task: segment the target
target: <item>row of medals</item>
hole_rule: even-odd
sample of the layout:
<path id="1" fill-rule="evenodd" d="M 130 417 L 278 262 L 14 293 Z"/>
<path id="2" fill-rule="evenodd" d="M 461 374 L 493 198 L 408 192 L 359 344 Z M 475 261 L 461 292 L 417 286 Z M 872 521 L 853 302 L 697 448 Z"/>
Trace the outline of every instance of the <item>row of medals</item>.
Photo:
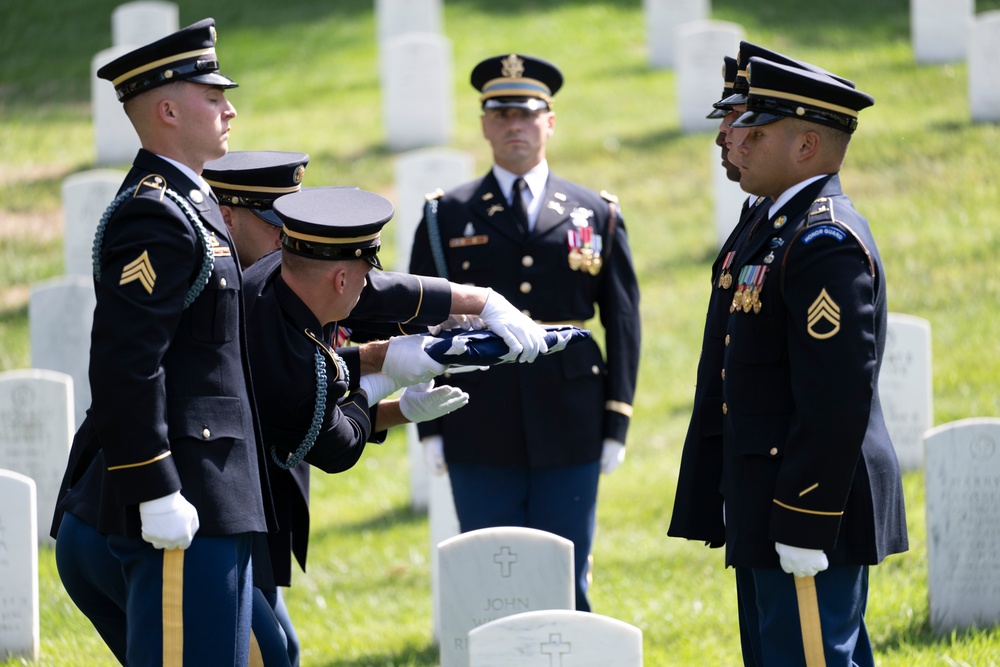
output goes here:
<path id="1" fill-rule="evenodd" d="M 760 312 L 762 305 L 760 298 L 760 293 L 764 277 L 768 267 L 761 265 L 746 265 L 741 271 L 740 282 L 733 296 L 729 310 L 730 314 L 738 310 L 749 313 L 752 309 L 755 315 Z M 718 280 L 717 286 L 722 289 L 727 290 L 732 286 L 733 278 L 728 269 L 728 265 L 732 258 L 727 256 L 727 261 Z"/>
<path id="2" fill-rule="evenodd" d="M 600 272 L 603 261 L 601 256 L 602 244 L 601 236 L 593 233 L 593 228 L 588 225 L 584 217 L 583 222 L 578 222 L 578 217 L 575 210 L 572 215 L 575 229 L 567 231 L 568 251 L 568 264 L 572 270 L 585 271 L 594 277 Z"/>

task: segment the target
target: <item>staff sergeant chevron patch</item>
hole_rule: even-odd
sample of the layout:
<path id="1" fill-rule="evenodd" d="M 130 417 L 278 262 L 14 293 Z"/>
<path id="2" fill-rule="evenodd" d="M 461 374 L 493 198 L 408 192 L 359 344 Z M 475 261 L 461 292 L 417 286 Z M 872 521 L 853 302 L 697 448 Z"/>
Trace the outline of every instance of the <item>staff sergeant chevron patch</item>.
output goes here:
<path id="1" fill-rule="evenodd" d="M 808 310 L 807 317 L 807 331 L 813 337 L 821 340 L 830 338 L 840 331 L 840 309 L 824 288 Z"/>
<path id="2" fill-rule="evenodd" d="M 122 276 L 118 286 L 122 286 L 134 281 L 138 280 L 148 293 L 151 294 L 156 280 L 156 275 L 151 265 L 147 251 L 144 250 L 140 256 L 135 260 L 127 264 L 123 269 Z"/>

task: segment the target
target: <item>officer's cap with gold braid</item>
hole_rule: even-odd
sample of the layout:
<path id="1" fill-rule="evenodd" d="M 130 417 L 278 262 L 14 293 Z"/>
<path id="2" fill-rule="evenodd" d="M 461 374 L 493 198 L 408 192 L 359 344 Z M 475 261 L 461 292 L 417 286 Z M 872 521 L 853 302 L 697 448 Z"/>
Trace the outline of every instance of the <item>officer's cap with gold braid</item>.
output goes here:
<path id="1" fill-rule="evenodd" d="M 222 205 L 249 209 L 261 219 L 280 228 L 284 224 L 273 210 L 274 200 L 281 196 L 299 191 L 309 156 L 304 153 L 276 151 L 232 151 L 223 157 L 205 164 L 202 175 L 212 188 Z"/>
<path id="2" fill-rule="evenodd" d="M 123 102 L 145 91 L 173 82 L 182 80 L 205 85 L 231 88 L 239 85 L 218 72 L 219 65 L 215 50 L 216 34 L 214 18 L 206 18 L 156 41 L 125 54 L 100 68 L 96 74 L 99 78 L 111 81 L 115 88 L 119 101 Z"/>
<path id="3" fill-rule="evenodd" d="M 294 254 L 321 260 L 339 260 L 362 259 L 378 269 L 382 268 L 377 255 L 380 248 L 380 230 L 392 218 L 394 211 L 391 202 L 378 194 L 350 187 L 321 187 L 304 189 L 299 192 L 278 198 L 274 203 L 274 210 L 284 224 L 281 241 L 283 249 Z"/>
<path id="4" fill-rule="evenodd" d="M 768 124 L 787 118 L 795 118 L 832 127 L 852 134 L 857 127 L 859 111 L 874 104 L 874 97 L 850 87 L 831 77 L 794 67 L 789 67 L 758 58 L 751 58 L 747 72 L 750 87 L 747 102 L 747 111 L 733 123 L 732 127 L 750 127 Z"/>
<path id="5" fill-rule="evenodd" d="M 732 95 L 733 91 L 734 83 L 737 77 L 738 69 L 737 59 L 730 56 L 724 56 L 723 72 L 724 86 L 720 101 L 713 104 L 714 109 L 705 117 L 710 119 L 721 118 L 725 117 L 731 109 L 731 105 L 723 103 L 727 98 Z"/>
<path id="6" fill-rule="evenodd" d="M 747 81 L 747 66 L 752 58 L 760 58 L 783 65 L 797 68 L 828 76 L 850 87 L 855 88 L 854 82 L 811 64 L 790 57 L 746 41 L 741 41 L 740 48 L 737 58 L 737 72 L 733 84 L 730 96 L 724 98 L 714 105 L 717 108 L 730 108 L 734 105 L 746 104 L 749 85 Z"/>
<path id="7" fill-rule="evenodd" d="M 544 60 L 520 54 L 511 54 L 486 59 L 476 65 L 471 74 L 471 85 L 482 93 L 480 99 L 483 109 L 507 108 L 515 107 L 531 110 L 551 109 L 554 95 L 560 88 L 563 82 L 562 74 L 556 66 Z"/>

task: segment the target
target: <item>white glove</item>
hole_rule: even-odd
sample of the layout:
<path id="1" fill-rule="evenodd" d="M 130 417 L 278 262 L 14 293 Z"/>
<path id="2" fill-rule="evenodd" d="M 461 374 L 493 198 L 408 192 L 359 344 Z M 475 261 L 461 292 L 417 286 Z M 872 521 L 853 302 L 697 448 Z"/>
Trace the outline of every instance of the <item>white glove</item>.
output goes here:
<path id="1" fill-rule="evenodd" d="M 778 553 L 782 570 L 799 578 L 813 576 L 819 572 L 826 570 L 829 566 L 829 562 L 825 553 L 821 550 L 802 548 L 787 545 L 780 543 L 775 543 L 775 548 Z"/>
<path id="2" fill-rule="evenodd" d="M 450 413 L 466 405 L 469 400 L 469 395 L 461 389 L 447 385 L 434 387 L 434 379 L 429 382 L 406 387 L 400 398 L 399 406 L 403 416 L 411 422 L 418 423 L 434 419 Z"/>
<path id="3" fill-rule="evenodd" d="M 158 549 L 185 549 L 189 547 L 200 525 L 196 508 L 181 495 L 178 490 L 171 494 L 149 501 L 139 503 L 142 538 Z"/>
<path id="4" fill-rule="evenodd" d="M 618 441 L 611 439 L 605 439 L 603 443 L 602 452 L 600 462 L 601 472 L 605 474 L 609 474 L 615 470 L 623 461 L 626 453 L 624 444 Z"/>
<path id="5" fill-rule="evenodd" d="M 442 332 L 452 329 L 460 329 L 465 331 L 480 330 L 486 328 L 480 316 L 472 315 L 452 314 L 449 318 L 440 324 L 428 327 L 429 333 L 436 336 Z"/>
<path id="6" fill-rule="evenodd" d="M 433 435 L 422 438 L 423 456 L 427 469 L 434 475 L 438 476 L 444 474 L 447 470 L 447 466 L 444 457 L 442 436 L 437 435 Z"/>
<path id="7" fill-rule="evenodd" d="M 361 376 L 359 383 L 361 389 L 367 394 L 369 406 L 373 406 L 377 403 L 393 393 L 400 387 L 389 375 L 382 373 L 375 373 Z"/>
<path id="8" fill-rule="evenodd" d="M 425 346 L 437 340 L 427 336 L 397 336 L 389 339 L 388 345 L 381 372 L 392 378 L 398 386 L 405 386 L 424 382 L 444 372 L 447 367 L 431 358 L 424 350 Z"/>
<path id="9" fill-rule="evenodd" d="M 533 362 L 539 354 L 543 354 L 549 350 L 544 340 L 545 330 L 510 304 L 501 294 L 489 289 L 489 293 L 480 317 L 489 330 L 499 335 L 508 346 L 510 352 L 500 358 L 506 361 Z"/>

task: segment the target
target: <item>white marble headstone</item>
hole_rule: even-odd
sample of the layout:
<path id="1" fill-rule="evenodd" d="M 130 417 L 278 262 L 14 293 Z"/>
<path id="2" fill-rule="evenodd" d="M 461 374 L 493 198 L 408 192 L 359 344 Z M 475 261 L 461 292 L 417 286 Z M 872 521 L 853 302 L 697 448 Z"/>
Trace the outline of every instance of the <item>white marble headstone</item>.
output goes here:
<path id="1" fill-rule="evenodd" d="M 38 579 L 37 510 L 34 480 L 19 473 L 0 469 L 0 656 L 12 657 L 20 656 L 36 662 L 39 658 L 40 642 L 39 591 Z"/>
<path id="2" fill-rule="evenodd" d="M 53 544 L 49 529 L 61 481 L 66 465 L 74 432 L 73 395 L 72 378 L 63 373 L 38 368 L 0 372 L 0 468 L 20 473 L 35 481 L 37 502 L 37 531 L 40 543 Z"/>
<path id="3" fill-rule="evenodd" d="M 57 371 L 68 374 L 73 380 L 74 414 L 73 431 L 79 427 L 91 402 L 91 394 L 88 374 L 93 313 L 96 303 L 92 278 L 87 276 L 64 276 L 37 283 L 32 286 L 28 309 L 31 367 Z"/>
<path id="4" fill-rule="evenodd" d="M 975 13 L 975 0 L 910 0 L 910 25 L 911 41 L 916 62 L 922 64 L 931 64 L 963 61 L 966 56 L 966 47 L 968 32 Z"/>
<path id="5" fill-rule="evenodd" d="M 522 612 L 546 609 L 575 609 L 573 545 L 571 541 L 547 532 L 523 527 L 497 527 L 467 532 L 439 544 L 439 559 L 441 599 L 440 655 L 442 667 L 466 667 L 468 663 L 467 634 L 472 628 L 502 617 Z"/>
<path id="6" fill-rule="evenodd" d="M 384 64 L 381 87 L 383 120 L 387 144 L 390 150 L 397 152 L 422 147 L 445 145 L 451 139 L 453 120 L 452 69 L 452 48 L 450 40 L 440 34 L 411 32 L 387 39 L 383 46 Z"/>
<path id="7" fill-rule="evenodd" d="M 926 433 L 925 500 L 930 619 L 932 630 L 939 635 L 971 627 L 990 627 L 1000 623 L 1000 418 L 972 418 L 944 424 Z"/>
<path id="8" fill-rule="evenodd" d="M 643 0 L 643 7 L 650 66 L 665 70 L 676 66 L 677 28 L 684 23 L 709 19 L 711 6 L 710 0 Z"/>
<path id="9" fill-rule="evenodd" d="M 450 479 L 447 473 L 438 476 L 427 473 L 428 491 L 428 518 L 430 537 L 431 563 L 431 580 L 433 619 L 433 641 L 439 644 L 441 623 L 441 589 L 438 545 L 447 540 L 460 534 L 460 525 L 454 503 Z"/>
<path id="10" fill-rule="evenodd" d="M 64 245 L 65 275 L 93 275 L 93 244 L 96 228 L 107 207 L 114 199 L 126 175 L 125 171 L 98 169 L 81 172 L 67 177 L 62 183 L 62 200 L 64 215 Z"/>
<path id="11" fill-rule="evenodd" d="M 541 610 L 516 614 L 495 620 L 472 629 L 468 635 L 469 667 L 643 667 L 642 634 L 640 629 L 620 620 L 597 614 L 573 610 Z"/>
<path id="12" fill-rule="evenodd" d="M 133 48 L 153 42 L 179 30 L 179 10 L 175 3 L 150 0 L 139 0 L 117 6 L 112 13 L 112 46 L 129 46 Z"/>
<path id="13" fill-rule="evenodd" d="M 684 23 L 677 30 L 676 70 L 677 74 L 677 97 L 681 128 L 685 133 L 718 131 L 719 120 L 705 118 L 719 98 L 720 64 L 726 56 L 736 57 L 743 34 L 743 29 L 739 24 L 728 22 L 707 20 Z"/>
<path id="14" fill-rule="evenodd" d="M 422 217 L 427 194 L 439 189 L 446 191 L 473 178 L 474 158 L 469 152 L 437 147 L 408 151 L 399 155 L 395 162 L 396 199 L 393 223 L 396 227 L 396 254 L 399 271 L 407 271 L 414 233 Z"/>
<path id="15" fill-rule="evenodd" d="M 930 323 L 924 319 L 907 314 L 889 313 L 886 343 L 879 381 L 879 392 L 885 421 L 902 470 L 919 469 L 923 464 L 924 434 L 933 424 L 932 352 Z"/>
<path id="16" fill-rule="evenodd" d="M 123 105 L 118 101 L 112 82 L 97 78 L 97 71 L 107 63 L 133 50 L 136 46 L 116 46 L 98 52 L 91 61 L 91 99 L 93 115 L 96 164 L 102 166 L 130 164 L 140 147 L 139 138 L 123 109 Z"/>
<path id="17" fill-rule="evenodd" d="M 721 148 L 715 144 L 713 139 L 710 152 L 710 159 L 713 183 L 714 218 L 719 249 L 723 245 L 738 222 L 743 205 L 749 195 L 741 189 L 738 181 L 731 181 L 726 174 L 726 170 L 721 163 Z"/>
<path id="18" fill-rule="evenodd" d="M 1000 9 L 979 14 L 972 25 L 968 42 L 967 58 L 968 62 L 968 79 L 969 97 L 972 120 L 976 122 L 1000 122 L 1000 70 L 996 65 L 996 56 L 997 46 L 1000 42 Z"/>
<path id="19" fill-rule="evenodd" d="M 374 0 L 376 27 L 376 34 L 379 46 L 389 39 L 405 33 L 414 32 L 443 33 L 443 0 Z"/>

